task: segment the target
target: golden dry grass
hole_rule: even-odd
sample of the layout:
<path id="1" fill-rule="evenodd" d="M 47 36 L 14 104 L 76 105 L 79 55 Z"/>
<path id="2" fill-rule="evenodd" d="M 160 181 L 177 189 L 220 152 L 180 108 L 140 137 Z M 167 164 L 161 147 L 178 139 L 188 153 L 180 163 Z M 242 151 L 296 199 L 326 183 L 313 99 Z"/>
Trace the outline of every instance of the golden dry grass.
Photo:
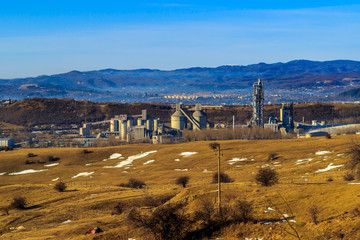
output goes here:
<path id="1" fill-rule="evenodd" d="M 141 239 L 137 230 L 126 225 L 123 215 L 110 215 L 119 200 L 130 204 L 146 194 L 172 194 L 176 196 L 171 201 L 187 200 L 188 205 L 187 209 L 190 213 L 196 208 L 198 200 L 204 198 L 216 199 L 216 184 L 210 184 L 213 173 L 217 171 L 217 159 L 214 152 L 209 147 L 209 142 L 194 142 L 174 145 L 157 145 L 143 144 L 101 148 L 91 148 L 92 153 L 84 154 L 82 149 L 67 148 L 55 149 L 24 149 L 7 152 L 0 152 L 0 173 L 6 173 L 0 176 L 0 207 L 9 205 L 14 196 L 26 196 L 29 208 L 25 210 L 10 210 L 10 216 L 0 212 L 0 239 L 93 239 L 94 235 L 84 235 L 88 228 L 98 226 L 107 232 L 97 235 L 98 239 L 126 239 L 131 237 Z M 216 237 L 224 239 L 240 239 L 260 237 L 264 239 L 295 239 L 286 231 L 292 231 L 286 222 L 281 222 L 279 212 L 267 210 L 271 207 L 289 215 L 296 222 L 292 223 L 303 239 L 339 239 L 344 233 L 344 239 L 360 239 L 360 216 L 355 216 L 352 211 L 360 202 L 360 185 L 343 182 L 342 177 L 346 170 L 342 167 L 323 172 L 315 172 L 320 169 L 324 169 L 331 163 L 336 166 L 344 164 L 349 156 L 345 154 L 355 136 L 335 136 L 331 139 L 322 138 L 278 140 L 244 141 L 220 141 L 222 152 L 222 169 L 235 179 L 235 183 L 223 184 L 223 198 L 225 202 L 233 198 L 246 198 L 254 202 L 256 218 L 265 221 L 270 220 L 272 224 L 264 225 L 264 223 L 231 225 L 216 233 Z M 271 187 L 261 187 L 253 179 L 259 167 L 268 165 L 276 169 L 279 174 L 280 183 Z M 143 190 L 120 188 L 118 184 L 125 182 L 130 178 L 136 178 L 146 182 L 148 189 Z M 131 156 L 154 150 L 158 151 L 145 157 L 134 160 L 131 165 L 120 168 L 103 168 L 107 166 L 114 166 Z M 320 206 L 319 225 L 312 224 L 306 210 L 313 204 Z M 190 175 L 190 188 L 184 189 L 174 184 L 175 179 L 183 175 Z M 66 192 L 58 192 L 52 188 L 59 179 L 68 185 Z M 47 171 L 18 175 L 8 175 L 28 169 L 48 169 Z M 102 161 L 114 153 L 121 153 L 125 159 L 117 159 Z M 278 159 L 267 162 L 269 153 L 278 153 Z M 46 161 L 49 154 L 61 159 L 55 162 Z M 183 152 L 199 152 L 189 157 L 179 156 Z M 246 160 L 229 164 L 232 158 L 246 158 Z M 72 177 L 83 172 L 95 172 L 88 176 Z M 298 160 L 309 159 L 313 160 L 296 164 Z M 330 151 L 322 155 L 315 155 L 319 151 Z M 30 152 L 39 156 L 28 158 Z M 25 164 L 26 160 L 34 161 L 34 164 Z M 56 166 L 44 167 L 53 163 L 60 163 Z M 292 215 L 282 196 L 292 209 Z M 188 171 L 175 171 L 174 169 L 188 169 Z M 326 181 L 330 177 L 334 178 L 332 182 Z M 143 165 L 148 160 L 156 161 Z M 68 220 L 72 222 L 62 223 Z"/>

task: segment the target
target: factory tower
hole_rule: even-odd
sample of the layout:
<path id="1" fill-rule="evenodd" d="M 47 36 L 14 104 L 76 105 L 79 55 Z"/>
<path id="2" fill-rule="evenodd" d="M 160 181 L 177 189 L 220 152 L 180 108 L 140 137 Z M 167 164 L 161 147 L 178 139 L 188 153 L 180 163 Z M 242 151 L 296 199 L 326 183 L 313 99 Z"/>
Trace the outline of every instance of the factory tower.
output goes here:
<path id="1" fill-rule="evenodd" d="M 260 78 L 259 78 L 257 84 L 256 82 L 253 86 L 253 99 L 252 103 L 253 109 L 253 115 L 249 123 L 249 126 L 259 126 L 264 127 L 264 99 L 263 84 Z"/>

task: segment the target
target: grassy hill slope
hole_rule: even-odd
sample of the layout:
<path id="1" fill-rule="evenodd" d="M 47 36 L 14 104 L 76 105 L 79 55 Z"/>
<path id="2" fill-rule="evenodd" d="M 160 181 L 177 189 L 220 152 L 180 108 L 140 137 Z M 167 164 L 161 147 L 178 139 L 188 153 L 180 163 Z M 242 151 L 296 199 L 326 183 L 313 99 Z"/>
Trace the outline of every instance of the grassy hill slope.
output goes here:
<path id="1" fill-rule="evenodd" d="M 126 224 L 125 213 L 118 215 L 112 215 L 115 205 L 120 202 L 124 203 L 128 206 L 140 204 L 144 196 L 170 195 L 170 202 L 185 201 L 187 205 L 186 211 L 190 213 L 197 208 L 199 200 L 206 198 L 215 203 L 217 184 L 211 184 L 212 176 L 217 170 L 217 159 L 214 152 L 209 148 L 209 142 L 194 142 L 174 145 L 151 145 L 145 144 L 103 148 L 93 148 L 91 153 L 84 153 L 82 149 L 25 149 L 0 153 L 0 206 L 8 206 L 15 195 L 26 197 L 28 204 L 26 210 L 10 210 L 10 214 L 0 213 L 0 239 L 125 239 L 129 238 L 144 239 L 144 232 Z M 355 214 L 353 210 L 358 207 L 360 186 L 357 181 L 347 182 L 341 179 L 346 171 L 343 165 L 348 159 L 346 152 L 353 140 L 354 136 L 338 136 L 331 139 L 322 138 L 279 140 L 245 141 L 220 141 L 222 152 L 222 169 L 234 179 L 233 183 L 223 184 L 223 200 L 224 204 L 236 198 L 253 201 L 257 222 L 245 224 L 231 224 L 213 233 L 213 237 L 219 237 L 225 239 L 240 239 L 260 237 L 264 239 L 296 239 L 287 232 L 293 233 L 290 226 L 282 220 L 278 212 L 269 209 L 276 209 L 289 215 L 290 222 L 303 239 L 360 239 L 360 216 Z M 274 168 L 279 174 L 279 184 L 269 187 L 262 187 L 255 182 L 254 177 L 258 169 L 267 166 Z M 116 185 L 126 182 L 130 178 L 135 178 L 146 182 L 147 190 L 123 188 Z M 312 224 L 306 210 L 315 203 L 320 209 L 318 225 Z M 183 189 L 174 184 L 176 178 L 184 175 L 190 176 L 190 187 Z M 100 226 L 106 232 L 95 235 L 84 235 L 88 228 Z M 55 183 L 61 180 L 69 186 L 65 192 L 58 192 L 53 189 Z M 10 175 L 29 169 L 45 171 L 25 174 Z M 268 153 L 277 153 L 280 158 L 268 162 Z M 185 157 L 179 154 L 190 151 L 195 154 Z M 59 160 L 48 162 L 49 154 Z M 26 155 L 30 152 L 38 156 L 30 158 Z M 330 166 L 337 167 L 327 171 L 323 170 Z M 26 159 L 34 163 L 25 165 Z M 79 172 L 88 176 L 78 176 Z M 328 182 L 329 176 L 334 180 Z M 142 210 L 150 211 L 149 207 Z"/>

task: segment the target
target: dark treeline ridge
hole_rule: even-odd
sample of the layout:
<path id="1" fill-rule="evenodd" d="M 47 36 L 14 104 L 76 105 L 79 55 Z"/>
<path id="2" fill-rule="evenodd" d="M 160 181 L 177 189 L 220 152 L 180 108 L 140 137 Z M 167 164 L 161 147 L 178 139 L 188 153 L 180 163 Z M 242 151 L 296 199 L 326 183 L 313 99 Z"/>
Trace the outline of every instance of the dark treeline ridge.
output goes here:
<path id="1" fill-rule="evenodd" d="M 85 101 L 63 98 L 33 98 L 22 100 L 7 106 L 0 107 L 0 122 L 5 122 L 23 126 L 32 126 L 46 124 L 64 125 L 71 124 L 79 124 L 85 121 L 90 122 L 108 120 L 116 115 L 123 114 L 133 115 L 140 114 L 142 109 L 146 109 L 149 115 L 153 117 L 159 117 L 162 123 L 169 123 L 174 109 L 171 105 L 156 103 L 132 103 L 132 104 L 112 102 L 97 102 Z M 360 122 L 360 105 L 356 104 L 326 103 L 302 103 L 298 104 L 294 104 L 294 117 L 295 121 L 300 121 L 304 118 L 308 124 L 312 120 L 325 121 L 336 124 L 341 123 L 356 123 Z M 245 105 L 229 105 L 225 106 L 208 106 L 204 107 L 204 111 L 207 115 L 209 122 L 218 123 L 232 124 L 232 119 L 235 115 L 236 124 L 246 124 L 251 117 L 252 110 L 251 106 Z M 274 116 L 279 118 L 280 104 L 265 105 L 265 120 L 272 113 Z M 188 108 L 193 106 L 184 106 Z"/>

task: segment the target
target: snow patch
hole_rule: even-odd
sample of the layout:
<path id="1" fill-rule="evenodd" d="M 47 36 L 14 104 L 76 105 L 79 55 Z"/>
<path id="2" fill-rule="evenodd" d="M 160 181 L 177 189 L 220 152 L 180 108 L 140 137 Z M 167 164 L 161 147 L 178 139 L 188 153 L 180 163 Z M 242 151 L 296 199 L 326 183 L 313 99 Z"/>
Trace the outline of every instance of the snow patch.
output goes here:
<path id="1" fill-rule="evenodd" d="M 230 163 L 227 163 L 231 165 L 234 164 L 236 162 L 246 161 L 248 159 L 246 158 L 234 158 L 228 161 Z"/>
<path id="2" fill-rule="evenodd" d="M 211 173 L 213 172 L 206 169 L 205 170 L 204 168 L 203 173 Z"/>
<path id="3" fill-rule="evenodd" d="M 179 162 L 180 160 L 181 159 L 176 159 L 173 161 Z"/>
<path id="4" fill-rule="evenodd" d="M 317 170 L 316 172 L 325 172 L 335 168 L 338 168 L 343 166 L 345 165 L 334 165 L 333 167 L 333 163 L 330 163 L 326 168 Z"/>
<path id="5" fill-rule="evenodd" d="M 116 153 L 112 154 L 109 158 L 109 160 L 116 159 L 122 157 L 122 154 Z"/>
<path id="6" fill-rule="evenodd" d="M 352 185 L 359 184 L 360 184 L 360 182 L 356 182 L 358 183 L 347 183 Z"/>
<path id="7" fill-rule="evenodd" d="M 93 164 L 92 163 L 89 163 L 85 164 L 85 166 L 89 166 Z"/>
<path id="8" fill-rule="evenodd" d="M 48 169 L 37 170 L 31 169 L 26 169 L 28 170 L 24 170 L 19 172 L 10 173 L 9 175 L 18 175 L 32 173 L 40 172 L 48 170 Z"/>
<path id="9" fill-rule="evenodd" d="M 180 156 L 187 157 L 197 154 L 199 152 L 183 152 L 179 154 Z"/>
<path id="10" fill-rule="evenodd" d="M 299 164 L 301 164 L 312 161 L 314 159 L 312 158 L 309 158 L 305 159 L 301 159 L 296 161 L 297 166 Z"/>
<path id="11" fill-rule="evenodd" d="M 60 163 L 55 163 L 51 164 L 43 165 L 46 167 L 50 167 L 58 165 Z"/>
<path id="12" fill-rule="evenodd" d="M 71 220 L 67 220 L 63 222 L 61 223 L 67 223 L 71 222 Z"/>
<path id="13" fill-rule="evenodd" d="M 152 151 L 146 152 L 145 153 L 141 153 L 136 155 L 130 156 L 125 160 L 121 162 L 120 162 L 115 166 L 104 166 L 104 168 L 120 168 L 125 166 L 128 165 L 132 164 L 133 161 L 138 159 L 143 158 L 147 156 L 152 153 L 156 153 L 158 151 L 156 150 Z"/>
<path id="14" fill-rule="evenodd" d="M 55 181 L 59 180 L 59 176 L 58 178 L 53 179 L 50 181 Z"/>
<path id="15" fill-rule="evenodd" d="M 267 209 L 271 211 L 275 211 L 273 208 L 269 207 Z"/>
<path id="16" fill-rule="evenodd" d="M 0 176 L 3 175 L 7 174 L 5 173 L 7 172 L 2 172 L 4 173 L 0 173 Z"/>
<path id="17" fill-rule="evenodd" d="M 156 160 L 150 160 L 142 164 L 145 165 L 150 164 L 151 163 L 155 161 Z"/>
<path id="18" fill-rule="evenodd" d="M 188 171 L 190 169 L 174 169 L 174 171 Z"/>
<path id="19" fill-rule="evenodd" d="M 330 151 L 318 151 L 314 154 L 317 155 L 323 155 L 333 153 Z"/>
<path id="20" fill-rule="evenodd" d="M 80 173 L 72 177 L 72 178 L 76 178 L 81 176 L 84 177 L 92 175 L 94 172 L 83 172 L 81 173 Z"/>

